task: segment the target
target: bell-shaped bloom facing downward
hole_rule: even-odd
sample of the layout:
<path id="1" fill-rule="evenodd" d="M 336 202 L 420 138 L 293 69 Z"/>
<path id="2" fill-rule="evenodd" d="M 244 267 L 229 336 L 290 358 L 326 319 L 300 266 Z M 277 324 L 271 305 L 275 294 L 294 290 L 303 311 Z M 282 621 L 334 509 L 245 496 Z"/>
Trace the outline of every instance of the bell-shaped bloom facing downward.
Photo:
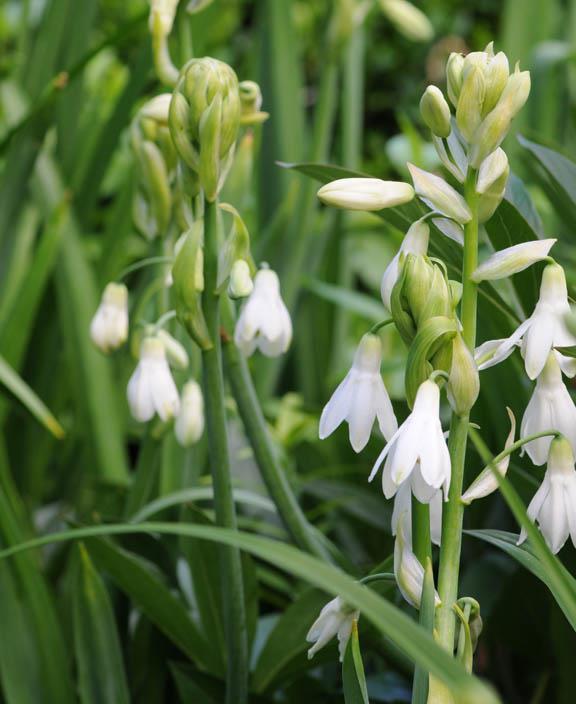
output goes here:
<path id="1" fill-rule="evenodd" d="M 342 663 L 346 648 L 353 626 L 353 622 L 358 620 L 360 613 L 347 605 L 340 597 L 336 597 L 325 605 L 306 636 L 306 640 L 314 645 L 307 651 L 309 660 L 336 635 L 338 639 L 339 655 Z"/>
<path id="2" fill-rule="evenodd" d="M 259 270 L 254 279 L 254 287 L 242 310 L 236 325 L 234 337 L 235 343 L 244 354 L 249 356 L 258 348 L 265 356 L 274 357 L 286 352 L 292 339 L 292 325 L 289 313 L 281 297 L 279 280 L 277 274 L 270 269 L 263 268 Z"/>
<path id="3" fill-rule="evenodd" d="M 461 498 L 462 502 L 468 505 L 474 500 L 486 497 L 498 489 L 498 481 L 489 465 L 483 470 L 464 493 Z M 505 451 L 514 443 L 516 427 L 516 419 L 510 408 L 506 408 L 510 420 L 511 428 L 505 443 Z M 505 476 L 510 462 L 510 455 L 508 455 L 495 465 L 500 475 Z"/>
<path id="4" fill-rule="evenodd" d="M 353 364 L 349 372 L 337 388 L 322 412 L 319 428 L 319 439 L 327 438 L 344 420 L 348 423 L 350 443 L 356 452 L 360 452 L 368 443 L 374 422 L 377 418 L 379 427 L 386 440 L 390 439 L 397 430 L 397 421 L 387 392 L 380 373 L 380 368 L 382 357 L 382 347 L 380 339 L 377 335 L 365 334 L 362 339 L 355 353 Z"/>
<path id="5" fill-rule="evenodd" d="M 566 327 L 565 318 L 570 309 L 568 301 L 566 281 L 563 269 L 557 263 L 547 264 L 543 272 L 539 299 L 531 316 L 519 326 L 512 335 L 495 346 L 493 341 L 485 343 L 477 349 L 475 354 L 480 370 L 493 366 L 508 357 L 516 345 L 520 344 L 527 374 L 532 381 L 540 375 L 551 351 L 555 347 L 571 346 L 576 345 L 576 337 Z"/>
<path id="6" fill-rule="evenodd" d="M 370 474 L 369 481 L 373 479 L 381 465 L 385 461 L 382 478 L 383 491 L 387 499 L 394 496 L 400 485 L 410 477 L 415 469 L 419 469 L 423 483 L 432 489 L 443 487 L 445 496 L 447 496 L 451 477 L 451 464 L 448 450 L 441 426 L 439 415 L 440 392 L 437 384 L 433 381 L 427 380 L 421 384 L 417 392 L 412 412 L 396 432 L 379 456 Z M 430 500 L 434 492 L 431 491 Z"/>
<path id="7" fill-rule="evenodd" d="M 570 534 L 573 543 L 576 548 L 576 471 L 574 467 L 574 455 L 571 447 L 565 438 L 560 437 L 552 441 L 549 454 L 546 472 L 542 483 L 529 505 L 527 512 L 530 519 L 538 523 L 540 530 L 552 552 L 556 554 L 563 546 Z M 521 544 L 527 538 L 526 531 L 522 529 L 517 544 Z"/>
<path id="8" fill-rule="evenodd" d="M 319 189 L 317 196 L 324 204 L 351 210 L 374 211 L 407 203 L 414 198 L 414 190 L 411 185 L 403 182 L 387 181 L 374 178 L 344 178 L 327 183 Z"/>
<path id="9" fill-rule="evenodd" d="M 411 484 L 411 480 L 407 480 L 399 488 L 394 498 L 393 510 L 391 522 L 391 528 L 393 537 L 397 535 L 400 519 L 402 515 L 406 514 L 406 519 L 404 529 L 405 533 L 405 537 L 409 545 L 412 546 L 412 500 L 413 490 Z M 432 542 L 437 545 L 441 545 L 442 511 L 442 505 L 443 503 L 441 490 L 434 490 L 431 500 L 421 503 L 429 503 L 430 509 L 430 532 Z M 419 471 L 415 470 L 412 474 L 411 479 Z"/>
<path id="10" fill-rule="evenodd" d="M 194 380 L 189 380 L 184 386 L 182 390 L 181 406 L 180 411 L 176 419 L 174 427 L 176 438 L 181 446 L 187 447 L 197 442 L 200 438 L 203 432 L 205 423 L 204 416 L 204 403 L 201 389 L 198 383 Z"/>
<path id="11" fill-rule="evenodd" d="M 133 417 L 140 422 L 150 421 L 156 413 L 163 421 L 167 421 L 177 415 L 180 409 L 180 402 L 178 392 L 169 368 L 163 343 L 156 337 L 147 337 L 142 341 L 139 362 L 128 383 L 127 392 L 128 403 Z"/>
<path id="12" fill-rule="evenodd" d="M 403 240 L 399 250 L 385 270 L 381 284 L 381 295 L 384 306 L 391 312 L 391 294 L 400 272 L 400 259 L 403 255 L 412 254 L 418 256 L 427 254 L 430 230 L 428 224 L 422 220 L 418 220 L 410 226 Z"/>
<path id="13" fill-rule="evenodd" d="M 396 538 L 394 548 L 394 572 L 398 588 L 405 600 L 415 608 L 419 610 L 424 580 L 424 568 L 412 551 L 406 535 L 407 514 L 403 513 L 398 521 Z M 440 605 L 441 601 L 435 590 L 435 606 Z"/>
<path id="14" fill-rule="evenodd" d="M 535 388 L 522 419 L 520 437 L 524 438 L 548 430 L 559 430 L 571 444 L 572 448 L 576 451 L 576 407 L 562 379 L 562 372 L 556 354 L 550 353 L 544 369 L 537 380 Z M 524 448 L 535 465 L 541 465 L 545 463 L 548 457 L 552 436 L 540 438 L 527 443 Z"/>
<path id="15" fill-rule="evenodd" d="M 122 284 L 109 283 L 104 290 L 100 304 L 91 322 L 90 333 L 93 343 L 102 351 L 107 353 L 121 346 L 126 340 L 128 336 L 128 292 L 126 286 Z"/>

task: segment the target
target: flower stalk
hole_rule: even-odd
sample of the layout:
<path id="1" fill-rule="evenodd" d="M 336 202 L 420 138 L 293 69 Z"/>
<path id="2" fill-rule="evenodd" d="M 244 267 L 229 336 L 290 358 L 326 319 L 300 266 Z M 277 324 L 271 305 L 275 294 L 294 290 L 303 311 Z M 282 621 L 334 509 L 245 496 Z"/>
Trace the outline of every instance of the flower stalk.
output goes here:
<path id="1" fill-rule="evenodd" d="M 438 611 L 437 620 L 438 637 L 441 644 L 451 652 L 453 648 L 456 622 L 452 606 L 457 600 L 464 506 L 461 502 L 469 421 L 469 413 L 458 415 L 454 413 L 452 419 L 449 438 L 449 446 L 452 468 L 452 476 L 448 502 L 443 513 L 442 534 L 438 580 L 438 590 L 442 603 Z M 476 338 L 477 314 L 477 285 L 472 278 L 478 264 L 478 196 L 476 190 L 477 171 L 469 167 L 465 183 L 464 196 L 468 207 L 472 215 L 464 230 L 463 274 L 462 279 L 463 288 L 461 309 L 462 337 L 473 354 Z"/>
<path id="2" fill-rule="evenodd" d="M 208 433 L 210 462 L 214 488 L 214 499 L 216 522 L 219 526 L 235 529 L 237 525 L 236 512 L 232 492 L 226 422 L 220 336 L 220 317 L 219 312 L 220 296 L 216 293 L 218 258 L 217 202 L 211 202 L 205 199 L 204 267 L 204 292 L 202 298 L 202 306 L 207 328 L 213 343 L 212 348 L 202 351 L 203 389 L 206 409 L 206 425 Z M 232 547 L 220 547 L 224 615 L 227 649 L 227 704 L 243 704 L 247 699 L 248 654 L 244 591 L 240 550 Z"/>

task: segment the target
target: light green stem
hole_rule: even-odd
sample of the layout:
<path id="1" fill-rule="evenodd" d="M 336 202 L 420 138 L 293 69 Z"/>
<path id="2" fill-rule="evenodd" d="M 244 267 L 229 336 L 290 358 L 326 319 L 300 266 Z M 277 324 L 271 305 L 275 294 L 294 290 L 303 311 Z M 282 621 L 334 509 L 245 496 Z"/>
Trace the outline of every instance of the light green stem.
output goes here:
<path id="1" fill-rule="evenodd" d="M 214 344 L 213 348 L 202 353 L 203 390 L 205 402 L 210 461 L 214 490 L 214 505 L 217 525 L 228 528 L 237 529 L 237 522 L 232 490 L 224 400 L 224 386 L 222 368 L 219 313 L 219 297 L 216 292 L 218 255 L 217 204 L 205 201 L 204 273 L 205 288 L 202 301 L 204 315 L 211 338 Z M 227 680 L 226 699 L 227 704 L 244 704 L 247 700 L 248 654 L 244 591 L 241 559 L 239 549 L 231 547 L 221 547 L 220 552 L 223 602 L 222 606 L 226 631 L 227 653 L 226 676 Z"/>
<path id="2" fill-rule="evenodd" d="M 227 376 L 259 468 L 261 475 L 285 525 L 296 545 L 305 550 L 327 561 L 331 561 L 330 555 L 302 511 L 279 461 L 278 454 L 272 442 L 252 380 L 246 360 L 230 338 L 226 338 L 223 348 Z M 233 315 L 230 301 L 223 301 L 226 322 L 233 325 Z"/>
<path id="3" fill-rule="evenodd" d="M 449 443 L 452 471 L 448 502 L 444 506 L 438 585 L 439 595 L 442 603 L 437 612 L 437 626 L 439 642 L 449 651 L 454 652 L 455 617 L 452 607 L 457 599 L 464 505 L 460 500 L 462 490 L 469 420 L 469 414 L 461 415 L 453 415 L 450 430 Z M 476 337 L 477 301 L 477 286 L 470 278 L 477 267 L 478 255 L 478 196 L 475 191 L 477 174 L 475 170 L 469 169 L 465 184 L 465 198 L 472 215 L 470 222 L 465 226 L 462 282 L 463 290 L 461 309 L 462 335 L 470 350 L 474 350 Z"/>

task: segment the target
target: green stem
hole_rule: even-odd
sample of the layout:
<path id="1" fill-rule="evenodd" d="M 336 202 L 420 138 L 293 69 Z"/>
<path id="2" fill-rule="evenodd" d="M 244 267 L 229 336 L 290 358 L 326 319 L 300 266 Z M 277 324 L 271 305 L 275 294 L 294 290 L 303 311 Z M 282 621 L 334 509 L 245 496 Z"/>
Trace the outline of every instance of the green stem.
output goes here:
<path id="1" fill-rule="evenodd" d="M 228 339 L 224 342 L 223 349 L 227 375 L 235 400 L 264 482 L 277 508 L 285 526 L 297 546 L 327 561 L 331 561 L 330 555 L 307 520 L 290 486 L 284 470 L 280 464 L 277 452 L 272 442 L 246 360 L 232 341 Z M 231 302 L 227 300 L 224 304 L 225 315 L 231 327 L 233 323 L 233 314 Z"/>
<path id="2" fill-rule="evenodd" d="M 202 353 L 203 388 L 206 412 L 210 463 L 213 480 L 216 522 L 219 526 L 236 529 L 237 522 L 232 490 L 224 398 L 224 386 L 222 368 L 219 315 L 219 297 L 216 293 L 218 256 L 217 203 L 205 201 L 204 273 L 205 287 L 202 302 L 205 319 L 214 347 Z M 227 704 L 242 704 L 247 701 L 248 652 L 244 592 L 240 551 L 232 547 L 222 547 L 220 551 L 223 595 L 223 609 L 226 632 L 227 652 Z"/>
<path id="3" fill-rule="evenodd" d="M 439 642 L 452 653 L 454 647 L 455 617 L 452 607 L 457 599 L 464 506 L 461 501 L 469 420 L 469 413 L 461 416 L 453 415 L 450 430 L 449 443 L 452 471 L 448 502 L 444 506 L 438 584 L 439 595 L 442 603 L 438 610 L 437 625 Z M 476 193 L 476 170 L 469 169 L 465 184 L 465 198 L 472 214 L 470 222 L 465 226 L 462 281 L 463 287 L 461 310 L 462 336 L 469 348 L 473 353 L 476 337 L 477 301 L 477 286 L 470 278 L 477 267 L 478 257 L 478 197 Z"/>
<path id="4" fill-rule="evenodd" d="M 423 504 L 412 494 L 412 544 L 414 553 L 423 566 L 426 564 L 426 558 L 432 559 L 430 524 L 430 509 L 429 504 Z"/>

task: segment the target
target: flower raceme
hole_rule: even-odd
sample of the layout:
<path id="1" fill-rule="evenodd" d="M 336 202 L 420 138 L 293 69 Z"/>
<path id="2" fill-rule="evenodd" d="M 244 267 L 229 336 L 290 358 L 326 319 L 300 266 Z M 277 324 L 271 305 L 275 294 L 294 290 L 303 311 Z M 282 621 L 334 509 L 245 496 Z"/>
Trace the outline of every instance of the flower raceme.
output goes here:
<path id="1" fill-rule="evenodd" d="M 569 442 L 565 438 L 561 437 L 553 440 L 550 447 L 546 472 L 542 483 L 529 505 L 527 512 L 530 519 L 538 523 L 540 530 L 552 552 L 556 554 L 563 546 L 570 534 L 573 543 L 576 548 L 576 471 L 574 467 L 574 455 Z M 526 532 L 523 528 L 519 537 L 518 544 L 524 543 L 527 536 Z"/>
<path id="2" fill-rule="evenodd" d="M 544 270 L 540 290 L 540 296 L 532 315 L 518 327 L 512 335 L 496 344 L 492 341 L 485 343 L 476 350 L 480 370 L 494 366 L 508 357 L 512 352 L 515 346 L 521 343 L 521 352 L 524 359 L 526 372 L 530 379 L 534 380 L 541 374 L 552 348 L 576 345 L 576 336 L 567 329 L 565 319 L 570 310 L 568 299 L 565 275 L 562 267 L 555 263 L 547 265 Z"/>
<path id="3" fill-rule="evenodd" d="M 286 352 L 292 339 L 292 325 L 289 313 L 281 297 L 279 280 L 277 274 L 270 269 L 264 268 L 259 270 L 254 279 L 254 287 L 243 308 L 236 324 L 234 339 L 236 345 L 245 355 L 250 356 L 258 348 L 265 356 L 274 357 Z"/>
<path id="4" fill-rule="evenodd" d="M 128 401 L 132 415 L 138 422 L 146 422 L 152 419 L 156 413 L 165 422 L 177 415 L 180 409 L 180 402 L 178 392 L 170 371 L 166 356 L 164 345 L 158 337 L 152 336 L 144 338 L 141 345 L 139 362 L 128 383 L 127 392 Z"/>
<path id="5" fill-rule="evenodd" d="M 353 623 L 359 619 L 359 612 L 348 606 L 340 597 L 336 597 L 325 605 L 316 620 L 312 625 L 306 637 L 307 641 L 314 644 L 308 651 L 309 660 L 336 635 L 338 641 L 340 661 L 343 661 L 345 650 L 352 631 Z"/>
<path id="6" fill-rule="evenodd" d="M 543 370 L 536 382 L 535 388 L 524 414 L 521 425 L 520 437 L 524 438 L 547 430 L 554 429 L 562 433 L 576 452 L 576 407 L 572 398 L 562 379 L 562 373 L 556 353 L 550 353 Z M 541 465 L 546 462 L 552 440 L 551 437 L 542 437 L 524 444 L 524 449 L 535 465 Z"/>
<path id="7" fill-rule="evenodd" d="M 356 452 L 360 452 L 368 443 L 374 422 L 377 418 L 379 427 L 386 440 L 390 439 L 397 430 L 397 421 L 387 392 L 380 373 L 382 354 L 382 345 L 379 336 L 368 333 L 361 340 L 355 353 L 353 364 L 347 375 L 337 388 L 322 412 L 319 428 L 319 439 L 327 438 L 344 421 L 348 422 L 350 443 Z"/>
<path id="8" fill-rule="evenodd" d="M 385 461 L 382 477 L 383 494 L 388 498 L 394 496 L 401 484 L 409 478 L 421 482 L 420 493 L 428 494 L 428 499 L 418 497 L 422 501 L 429 502 L 438 488 L 443 487 L 445 497 L 447 497 L 451 476 L 451 461 L 439 418 L 440 391 L 438 386 L 434 381 L 426 380 L 418 388 L 412 412 L 392 437 L 377 459 L 368 480 L 373 480 L 381 465 Z"/>
<path id="9" fill-rule="evenodd" d="M 90 333 L 93 343 L 102 351 L 106 353 L 118 348 L 128 339 L 128 292 L 126 286 L 122 284 L 108 283 L 104 290 L 101 302 L 91 322 Z"/>

